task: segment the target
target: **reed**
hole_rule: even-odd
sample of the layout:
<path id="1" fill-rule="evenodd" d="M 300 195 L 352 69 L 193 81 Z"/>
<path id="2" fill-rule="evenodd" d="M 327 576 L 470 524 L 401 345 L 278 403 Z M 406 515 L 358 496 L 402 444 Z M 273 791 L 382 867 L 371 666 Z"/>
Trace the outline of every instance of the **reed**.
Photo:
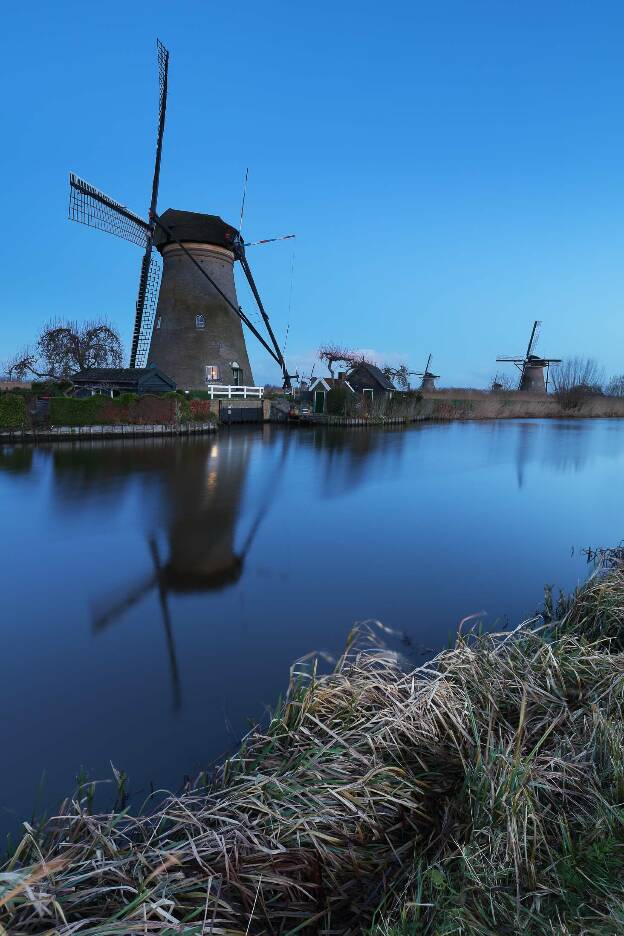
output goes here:
<path id="1" fill-rule="evenodd" d="M 619 643 L 624 623 L 624 572 L 616 561 L 574 595 L 562 619 L 545 626 L 529 621 L 510 634 L 460 636 L 455 646 L 415 670 L 405 673 L 392 655 L 369 646 L 364 633 L 355 634 L 332 676 L 323 676 L 295 667 L 288 695 L 266 730 L 255 729 L 212 784 L 168 800 L 152 811 L 90 815 L 87 796 L 74 797 L 38 832 L 29 829 L 0 875 L 0 923 L 11 936 L 39 933 L 90 936 L 149 934 L 353 934 L 367 932 L 381 936 L 417 934 L 613 934 L 624 932 L 624 654 Z"/>

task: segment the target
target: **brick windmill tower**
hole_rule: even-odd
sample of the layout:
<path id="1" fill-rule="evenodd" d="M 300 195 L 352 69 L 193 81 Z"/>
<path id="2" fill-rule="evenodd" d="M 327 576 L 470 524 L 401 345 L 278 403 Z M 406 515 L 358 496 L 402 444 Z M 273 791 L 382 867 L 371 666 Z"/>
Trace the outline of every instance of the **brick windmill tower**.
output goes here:
<path id="1" fill-rule="evenodd" d="M 121 237 L 145 249 L 140 274 L 130 358 L 130 368 L 155 365 L 175 379 L 180 390 L 200 390 L 254 385 L 242 324 L 246 326 L 282 370 L 284 387 L 290 387 L 291 379 L 246 258 L 245 247 L 295 237 L 291 235 L 267 239 L 250 244 L 244 242 L 241 233 L 243 211 L 238 230 L 215 215 L 170 209 L 159 215 L 157 209 L 160 170 L 167 101 L 169 53 L 158 40 L 159 112 L 155 163 L 148 219 L 144 219 L 72 173 L 70 177 L 69 219 Z M 266 330 L 265 338 L 239 306 L 234 277 L 234 261 L 239 262 L 252 291 Z"/>

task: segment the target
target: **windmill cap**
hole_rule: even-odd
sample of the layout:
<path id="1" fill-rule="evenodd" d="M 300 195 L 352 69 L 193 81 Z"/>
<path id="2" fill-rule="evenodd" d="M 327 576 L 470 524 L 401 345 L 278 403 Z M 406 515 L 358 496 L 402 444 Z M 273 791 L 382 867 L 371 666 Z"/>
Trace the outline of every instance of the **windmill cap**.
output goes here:
<path id="1" fill-rule="evenodd" d="M 157 224 L 154 241 L 154 245 L 160 250 L 174 239 L 182 243 L 187 242 L 192 242 L 219 246 L 231 250 L 238 231 L 218 216 L 174 209 L 167 209 L 160 217 L 162 224 L 171 232 L 171 236 Z"/>

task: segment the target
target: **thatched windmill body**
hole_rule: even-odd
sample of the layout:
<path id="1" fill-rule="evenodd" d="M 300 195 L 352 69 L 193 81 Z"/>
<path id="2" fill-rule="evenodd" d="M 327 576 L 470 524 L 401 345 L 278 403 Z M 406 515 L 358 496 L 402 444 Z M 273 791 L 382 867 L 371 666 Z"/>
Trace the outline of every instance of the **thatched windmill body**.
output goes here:
<path id="1" fill-rule="evenodd" d="M 520 371 L 518 390 L 537 393 L 547 393 L 549 380 L 549 366 L 561 363 L 561 359 L 550 358 L 539 356 L 535 352 L 541 326 L 541 321 L 535 321 L 531 333 L 528 346 L 524 357 L 501 356 L 497 358 L 497 362 L 513 362 Z"/>
<path id="2" fill-rule="evenodd" d="M 169 209 L 159 216 L 157 206 L 167 100 L 169 52 L 157 41 L 159 84 L 159 115 L 154 173 L 148 218 L 142 218 L 72 173 L 70 177 L 70 219 L 121 237 L 143 248 L 144 254 L 141 266 L 130 357 L 130 368 L 153 364 L 175 379 L 179 389 L 204 389 L 217 385 L 254 385 L 242 325 L 246 326 L 280 367 L 285 387 L 290 387 L 290 377 L 244 252 L 247 245 L 241 236 L 242 214 L 238 229 L 214 215 Z M 234 261 L 239 262 L 255 298 L 266 332 L 263 336 L 239 306 L 234 279 Z M 255 242 L 262 243 L 293 237 L 287 236 Z"/>

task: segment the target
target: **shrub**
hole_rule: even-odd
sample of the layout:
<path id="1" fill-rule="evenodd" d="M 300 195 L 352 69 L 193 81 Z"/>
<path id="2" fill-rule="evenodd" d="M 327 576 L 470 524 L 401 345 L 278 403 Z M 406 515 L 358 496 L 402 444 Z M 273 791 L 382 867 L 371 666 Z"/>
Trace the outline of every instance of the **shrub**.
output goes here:
<path id="1" fill-rule="evenodd" d="M 10 393 L 0 393 L 0 428 L 5 429 L 25 429 L 29 427 L 30 423 L 29 415 L 26 401 L 23 395 Z"/>
<path id="2" fill-rule="evenodd" d="M 357 397 L 346 387 L 338 386 L 330 389 L 327 395 L 327 414 L 337 416 L 346 416 L 351 415 L 357 403 Z"/>
<path id="3" fill-rule="evenodd" d="M 49 417 L 51 425 L 64 426 L 81 426 L 99 424 L 102 420 L 101 412 L 106 403 L 113 402 L 108 398 L 97 395 L 85 399 L 68 397 L 54 397 L 50 400 L 49 409 Z"/>
<path id="4" fill-rule="evenodd" d="M 190 418 L 193 421 L 205 423 L 216 421 L 216 418 L 212 412 L 210 402 L 208 399 L 192 399 L 188 402 Z"/>
<path id="5" fill-rule="evenodd" d="M 30 389 L 33 395 L 54 397 L 55 396 L 63 396 L 67 390 L 72 386 L 68 381 L 57 382 L 53 381 L 39 380 L 41 381 L 32 381 Z"/>

